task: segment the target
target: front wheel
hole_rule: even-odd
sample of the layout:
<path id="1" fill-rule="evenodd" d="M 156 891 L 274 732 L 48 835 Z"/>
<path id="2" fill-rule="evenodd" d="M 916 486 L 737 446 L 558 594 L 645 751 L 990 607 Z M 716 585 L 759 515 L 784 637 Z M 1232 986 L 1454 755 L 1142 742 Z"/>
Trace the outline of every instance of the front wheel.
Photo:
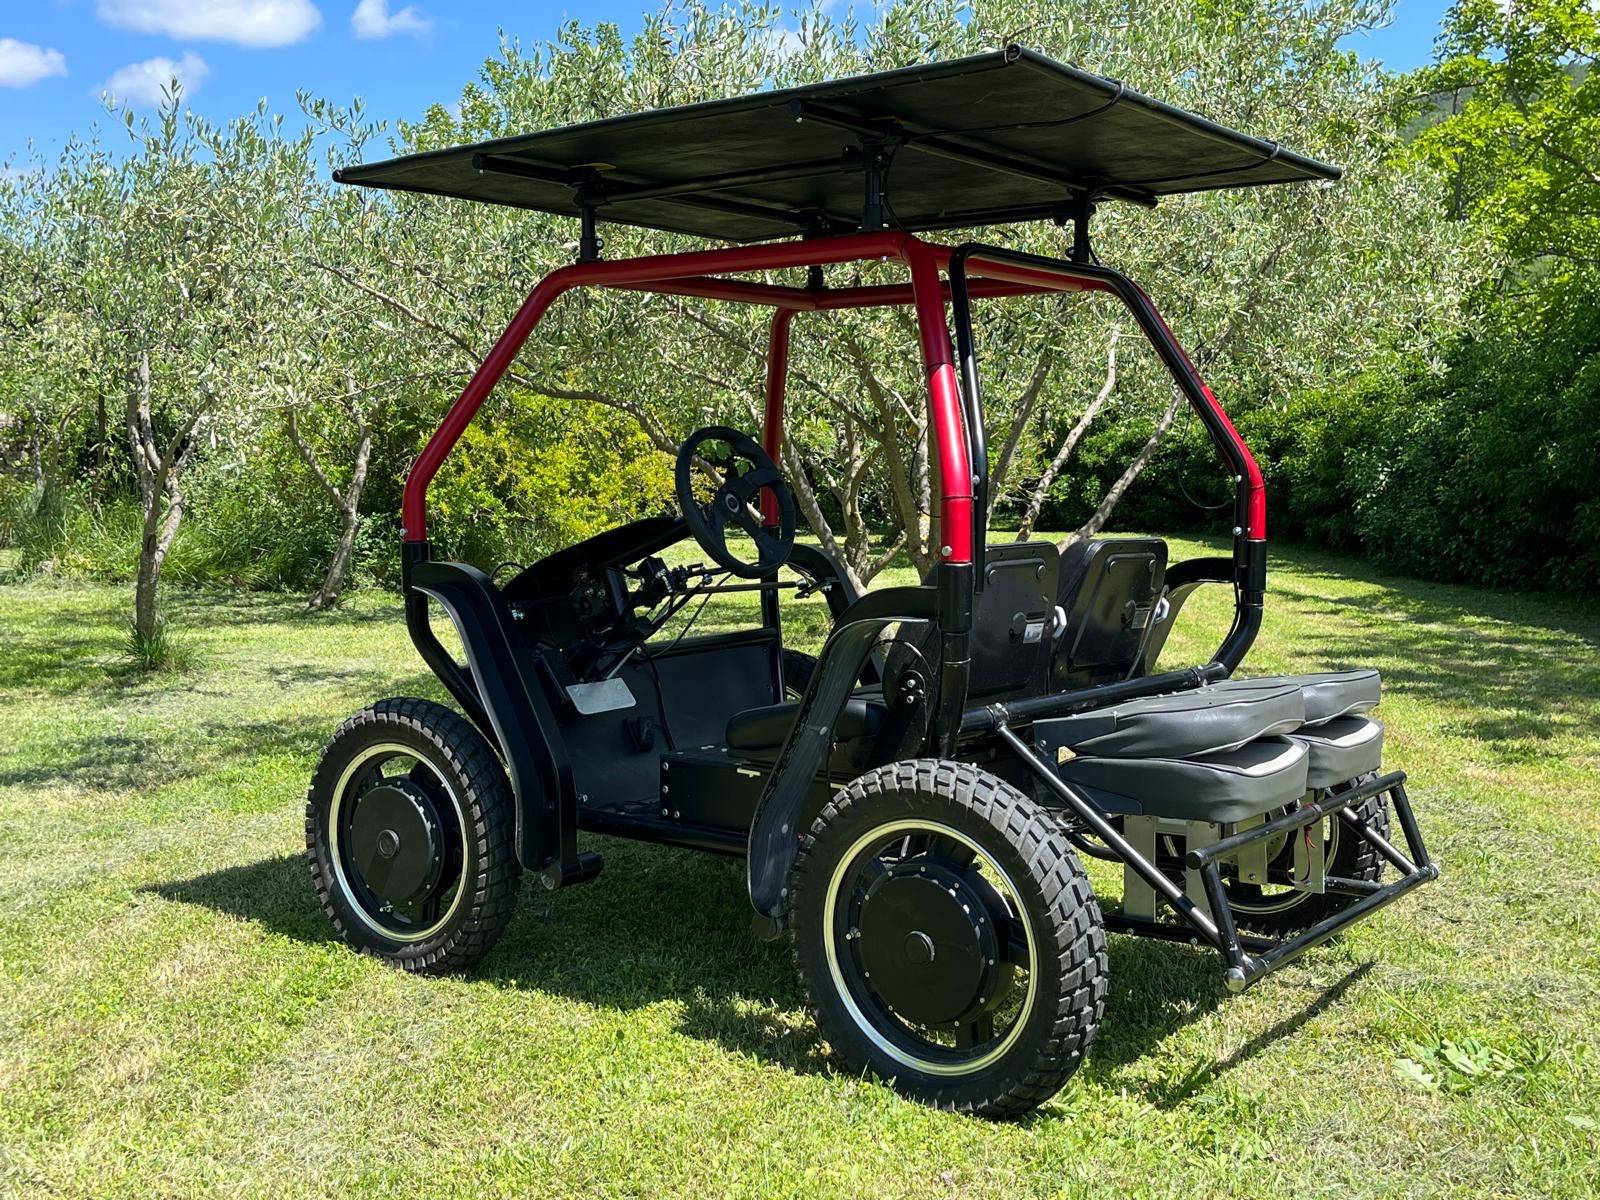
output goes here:
<path id="1" fill-rule="evenodd" d="M 821 1029 L 838 1056 L 855 1072 L 867 1068 L 916 1100 L 938 1107 L 996 1117 L 1019 1117 L 1050 1098 L 1077 1068 L 1095 1035 L 1107 988 L 1105 939 L 1099 910 L 1081 866 L 1050 815 L 1016 789 L 970 764 L 916 759 L 890 764 L 855 779 L 824 808 L 805 839 L 793 873 L 793 923 L 797 963 Z"/>
<path id="2" fill-rule="evenodd" d="M 405 970 L 421 972 L 461 970 L 480 959 L 504 931 L 514 907 L 520 870 L 515 854 L 513 798 L 503 767 L 482 734 L 461 715 L 437 703 L 419 699 L 389 699 L 350 717 L 334 734 L 315 770 L 306 806 L 307 857 L 318 898 L 337 931 L 351 944 Z"/>

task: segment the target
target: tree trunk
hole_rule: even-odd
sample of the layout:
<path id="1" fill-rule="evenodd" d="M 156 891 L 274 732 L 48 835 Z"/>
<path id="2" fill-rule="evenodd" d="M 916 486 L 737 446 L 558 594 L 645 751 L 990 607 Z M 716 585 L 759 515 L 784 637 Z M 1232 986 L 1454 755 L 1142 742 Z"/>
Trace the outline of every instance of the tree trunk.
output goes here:
<path id="1" fill-rule="evenodd" d="M 335 603 L 346 585 L 356 536 L 360 525 L 360 501 L 367 475 L 372 443 L 371 427 L 361 414 L 356 397 L 358 389 L 354 379 L 347 379 L 346 407 L 355 424 L 358 435 L 358 443 L 350 480 L 342 491 L 326 473 L 314 448 L 301 434 L 294 409 L 290 406 L 287 416 L 287 430 L 291 442 L 319 484 L 339 509 L 341 528 L 335 550 L 323 580 L 308 601 L 308 608 L 315 611 L 325 610 Z"/>
<path id="2" fill-rule="evenodd" d="M 148 351 L 141 353 L 126 405 L 126 427 L 138 477 L 142 510 L 142 528 L 135 588 L 134 629 L 142 639 L 154 638 L 160 621 L 157 597 L 163 563 L 173 543 L 187 505 L 179 480 L 191 446 L 191 435 L 207 403 L 203 399 L 182 422 L 164 446 L 158 441 L 151 415 L 151 377 Z"/>
<path id="3" fill-rule="evenodd" d="M 1095 536 L 1104 527 L 1121 498 L 1146 467 L 1174 422 L 1177 413 L 1185 398 L 1175 388 L 1173 397 L 1159 419 L 1150 437 L 1123 473 L 1113 484 L 1087 522 L 1071 537 L 1061 543 L 1062 548 L 1076 540 Z"/>
<path id="4" fill-rule="evenodd" d="M 308 602 L 308 608 L 314 611 L 322 611 L 333 605 L 345 586 L 359 522 L 359 512 L 352 507 L 341 507 L 341 530 L 335 551 L 323 580 Z"/>
<path id="5" fill-rule="evenodd" d="M 889 484 L 889 499 L 905 536 L 905 550 L 920 578 L 936 560 L 936 530 L 930 503 L 926 405 L 915 408 L 902 404 L 877 375 L 865 346 L 855 337 L 847 333 L 843 340 L 844 350 L 859 378 L 876 419 L 875 438 Z M 906 415 L 911 424 L 912 452 L 909 460 L 896 429 L 896 410 Z"/>
<path id="6" fill-rule="evenodd" d="M 1025 541 L 1031 536 L 1049 491 L 1089 426 L 1115 390 L 1117 378 L 1117 346 L 1119 331 L 1113 328 L 1107 348 L 1107 363 L 1104 381 L 1095 397 L 1073 425 L 1037 483 L 1031 491 L 1025 513 L 1018 530 L 1017 541 Z"/>
<path id="7" fill-rule="evenodd" d="M 1013 416 L 992 470 L 989 485 L 989 496 L 991 513 L 1004 495 L 1010 471 L 1016 459 L 1024 429 L 1036 410 L 1053 363 L 1053 355 L 1046 349 L 1036 360 L 1030 380 L 1019 397 L 1013 412 Z"/>

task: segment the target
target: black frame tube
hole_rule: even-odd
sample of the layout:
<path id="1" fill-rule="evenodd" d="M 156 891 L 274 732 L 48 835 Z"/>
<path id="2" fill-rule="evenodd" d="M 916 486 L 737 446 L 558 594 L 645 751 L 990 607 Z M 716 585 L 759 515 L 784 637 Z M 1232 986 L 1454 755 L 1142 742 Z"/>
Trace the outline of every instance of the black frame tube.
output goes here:
<path id="1" fill-rule="evenodd" d="M 1033 750 L 1005 724 L 1001 723 L 994 732 L 1023 760 L 1034 764 L 1037 777 L 1071 808 L 1074 814 L 1215 947 L 1224 949 L 1218 927 L 1189 898 L 1186 893 L 1139 853 L 1095 806 L 1083 798 L 1052 771 L 1038 769 L 1042 766 Z"/>
<path id="2" fill-rule="evenodd" d="M 1329 793 L 1321 800 L 1307 803 L 1277 819 L 1240 832 L 1198 849 L 1189 851 L 1186 856 L 1186 865 L 1193 869 L 1200 869 L 1229 855 L 1243 847 L 1268 838 L 1276 834 L 1290 832 L 1330 815 L 1348 810 L 1348 806 L 1389 790 L 1404 780 L 1403 772 L 1393 772 L 1343 792 Z"/>
<path id="3" fill-rule="evenodd" d="M 1235 478 L 1233 580 L 1235 587 L 1235 614 L 1233 624 L 1214 657 L 1232 674 L 1252 645 L 1261 625 L 1266 575 L 1265 542 L 1247 538 L 1249 504 L 1248 461 L 1207 396 L 1203 380 L 1141 289 L 1128 276 L 1105 265 L 1052 258 L 977 242 L 967 242 L 954 249 L 947 269 L 958 346 L 965 346 L 971 355 L 972 377 L 965 379 L 968 358 L 963 356 L 963 390 L 972 392 L 964 402 L 980 408 L 968 280 L 968 263 L 975 259 L 1036 269 L 1069 280 L 1075 278 L 1096 281 L 1115 293 L 1134 317 L 1193 411 L 1198 415 Z M 975 505 L 974 524 L 979 520 Z"/>
<path id="4" fill-rule="evenodd" d="M 1185 866 L 1198 871 L 1211 911 L 1209 916 L 1195 905 L 1184 890 L 1126 840 L 1105 813 L 1062 780 L 1045 760 L 1001 719 L 992 731 L 1112 854 L 1148 884 L 1187 924 L 1172 925 L 1114 914 L 1105 918 L 1106 928 L 1173 941 L 1207 942 L 1225 957 L 1225 982 L 1230 991 L 1240 991 L 1351 925 L 1439 875 L 1438 868 L 1427 860 L 1419 835 L 1411 838 L 1416 823 L 1404 790 L 1404 772 L 1394 772 L 1300 808 L 1293 813 L 1186 853 Z M 1403 877 L 1388 885 L 1335 877 L 1329 890 L 1353 896 L 1352 902 L 1293 938 L 1273 941 L 1239 933 L 1223 884 L 1219 860 L 1243 847 L 1336 813 L 1395 863 Z M 1348 809 L 1351 804 L 1378 794 L 1392 795 L 1416 863 L 1412 863 Z"/>
<path id="5" fill-rule="evenodd" d="M 1213 663 L 1203 667 L 1195 667 L 1098 685 L 1088 688 L 1007 702 L 999 702 L 967 710 L 962 716 L 961 729 L 962 734 L 979 734 L 997 732 L 1001 727 L 1098 708 L 1145 696 L 1190 690 L 1227 678 L 1228 672 L 1219 664 Z"/>

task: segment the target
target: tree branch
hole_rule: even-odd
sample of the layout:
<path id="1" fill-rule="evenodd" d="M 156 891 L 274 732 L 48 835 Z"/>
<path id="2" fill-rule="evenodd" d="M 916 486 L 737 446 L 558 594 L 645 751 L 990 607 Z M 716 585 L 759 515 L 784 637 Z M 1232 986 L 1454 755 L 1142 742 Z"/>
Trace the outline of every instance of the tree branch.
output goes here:
<path id="1" fill-rule="evenodd" d="M 1114 392 L 1117 380 L 1117 345 L 1121 332 L 1113 326 L 1107 348 L 1107 362 L 1103 383 L 1096 395 L 1067 433 L 1060 446 L 1031 492 L 1026 510 L 1018 529 L 1017 540 L 1024 541 L 1031 535 L 1050 489 L 1075 450 L 1078 443 L 1098 413 Z"/>

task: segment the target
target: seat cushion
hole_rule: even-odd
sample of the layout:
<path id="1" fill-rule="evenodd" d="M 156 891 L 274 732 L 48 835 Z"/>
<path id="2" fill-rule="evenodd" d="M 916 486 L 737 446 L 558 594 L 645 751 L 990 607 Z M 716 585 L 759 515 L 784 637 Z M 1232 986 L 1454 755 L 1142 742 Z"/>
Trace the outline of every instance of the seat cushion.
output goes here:
<path id="1" fill-rule="evenodd" d="M 1319 790 L 1337 786 L 1379 769 L 1384 731 L 1382 723 L 1368 717 L 1349 716 L 1332 719 L 1317 726 L 1303 729 L 1292 736 L 1293 740 L 1304 744 L 1308 751 L 1308 788 Z"/>
<path id="2" fill-rule="evenodd" d="M 725 739 L 728 749 L 738 751 L 775 751 L 780 748 L 794 722 L 800 701 L 789 702 L 747 709 L 732 715 L 727 724 Z M 834 727 L 834 741 L 844 742 L 873 737 L 883 728 L 888 711 L 879 696 L 858 694 L 847 701 Z"/>
<path id="3" fill-rule="evenodd" d="M 1250 679 L 1234 679 L 1215 685 L 1219 689 L 1247 689 L 1276 684 L 1297 685 L 1304 693 L 1305 725 L 1315 726 L 1340 717 L 1369 712 L 1379 704 L 1381 686 L 1378 670 L 1365 668 L 1347 671 L 1272 676 Z"/>
<path id="4" fill-rule="evenodd" d="M 1263 681 L 1259 686 L 1223 688 L 1211 687 L 1135 700 L 1105 708 L 1034 723 L 1035 742 L 1049 753 L 1065 748 L 1080 756 L 1125 757 L 1186 758 L 1232 750 L 1258 738 L 1292 732 L 1304 722 L 1301 688 Z"/>
<path id="5" fill-rule="evenodd" d="M 1077 757 L 1057 765 L 1059 777 L 1085 793 L 1107 812 L 1229 823 L 1281 808 L 1301 798 L 1307 790 L 1308 751 L 1304 743 L 1284 738 L 1266 737 L 1233 750 L 1188 759 Z"/>

